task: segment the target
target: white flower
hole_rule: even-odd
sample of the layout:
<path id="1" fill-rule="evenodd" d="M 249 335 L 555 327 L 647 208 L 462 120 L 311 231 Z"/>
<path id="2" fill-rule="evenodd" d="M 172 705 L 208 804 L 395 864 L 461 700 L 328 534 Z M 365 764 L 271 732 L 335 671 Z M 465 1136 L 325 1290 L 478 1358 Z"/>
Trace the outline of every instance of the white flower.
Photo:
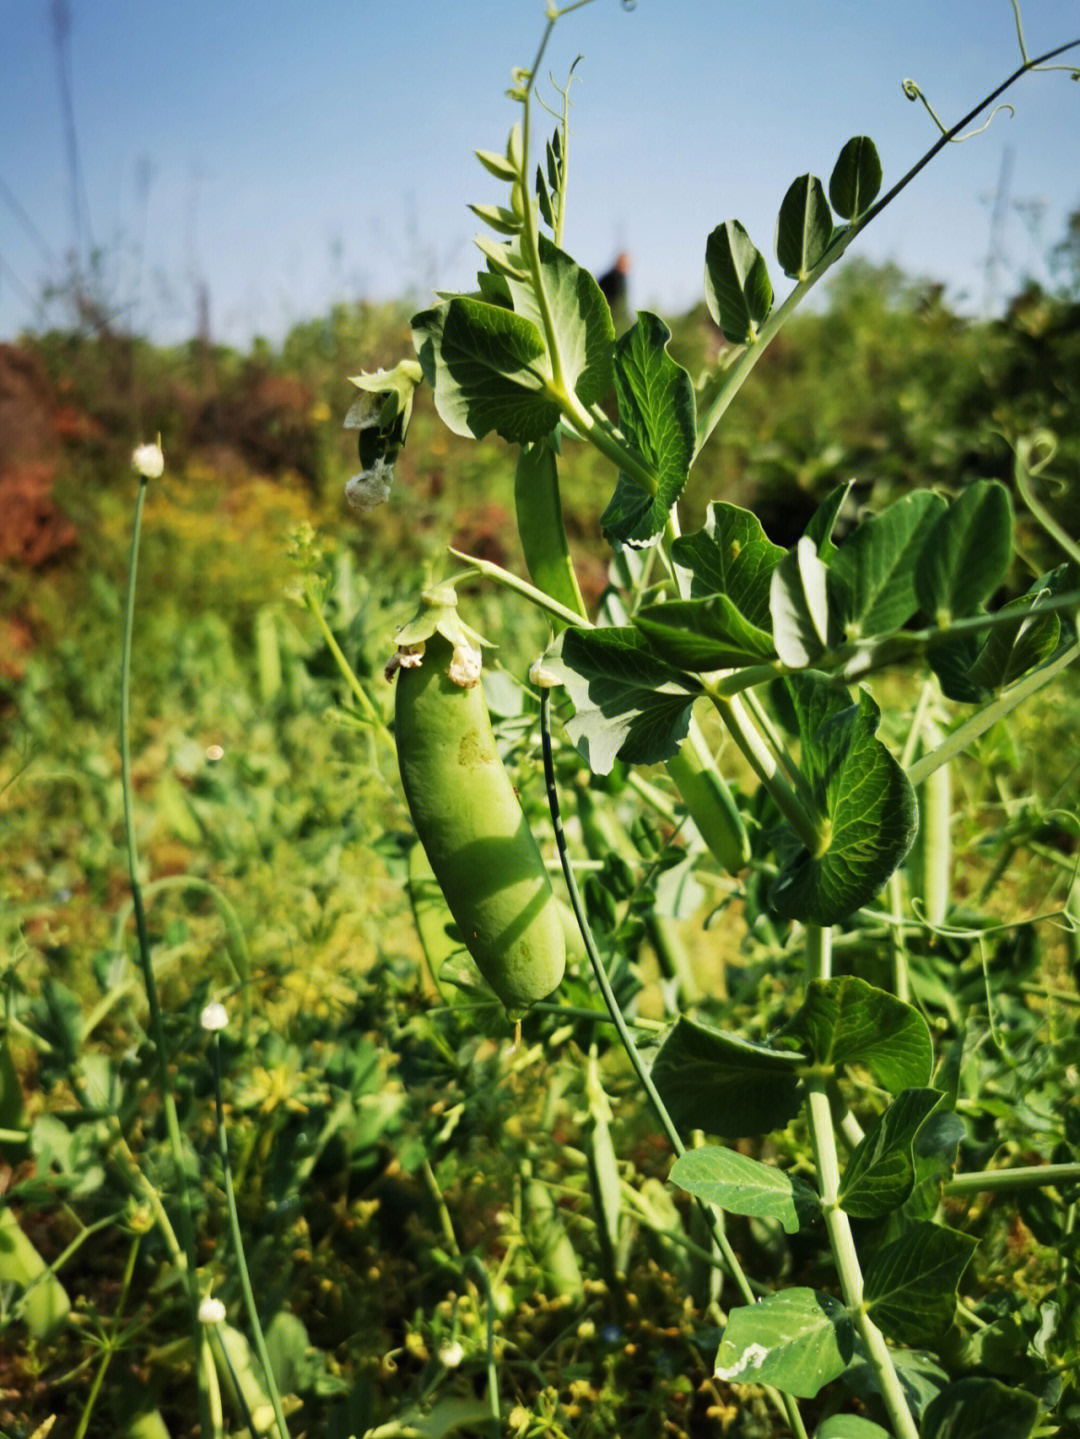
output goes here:
<path id="1" fill-rule="evenodd" d="M 223 1030 L 228 1025 L 228 1016 L 224 1005 L 215 1001 L 204 1007 L 200 1016 L 200 1022 L 203 1029 L 212 1032 Z"/>
<path id="2" fill-rule="evenodd" d="M 399 647 L 386 665 L 384 671 L 384 676 L 387 681 L 392 681 L 398 669 L 418 668 L 422 664 L 425 647 L 423 641 L 416 644 Z"/>
<path id="3" fill-rule="evenodd" d="M 164 456 L 159 442 L 155 443 L 138 445 L 132 455 L 132 463 L 137 473 L 148 479 L 156 479 L 162 475 L 164 468 Z"/>
<path id="4" fill-rule="evenodd" d="M 464 1349 L 460 1342 L 454 1341 L 443 1346 L 438 1352 L 439 1362 L 447 1369 L 458 1368 L 464 1359 Z"/>
<path id="5" fill-rule="evenodd" d="M 464 688 L 472 687 L 479 682 L 482 665 L 482 655 L 480 650 L 466 643 L 459 643 L 454 648 L 452 660 L 448 670 L 448 676 L 453 683 Z"/>
<path id="6" fill-rule="evenodd" d="M 386 502 L 389 496 L 393 480 L 394 470 L 393 464 L 380 457 L 376 459 L 372 467 L 351 477 L 345 487 L 346 498 L 351 508 L 359 512 L 367 512 Z"/>
<path id="7" fill-rule="evenodd" d="M 198 1320 L 205 1325 L 213 1325 L 223 1323 L 226 1317 L 226 1310 L 224 1305 L 220 1300 L 208 1296 L 201 1301 L 198 1311 Z"/>

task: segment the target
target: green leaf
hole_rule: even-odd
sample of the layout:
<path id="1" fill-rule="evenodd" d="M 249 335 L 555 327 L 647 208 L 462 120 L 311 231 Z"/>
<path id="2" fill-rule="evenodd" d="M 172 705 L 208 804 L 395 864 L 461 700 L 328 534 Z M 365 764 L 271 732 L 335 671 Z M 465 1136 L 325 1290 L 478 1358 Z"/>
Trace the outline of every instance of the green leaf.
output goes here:
<path id="1" fill-rule="evenodd" d="M 644 606 L 633 616 L 633 622 L 647 638 L 650 648 L 668 664 L 697 673 L 749 665 L 774 656 L 775 652 L 770 634 L 749 623 L 726 595 L 720 594 L 707 599 L 662 602 Z"/>
<path id="2" fill-rule="evenodd" d="M 846 538 L 829 563 L 830 573 L 842 583 L 847 601 L 846 624 L 848 636 L 870 636 L 898 630 L 916 612 L 919 603 L 915 589 L 915 567 L 930 527 L 947 509 L 946 502 L 932 491 L 921 490 L 900 498 L 878 514 L 863 522 Z"/>
<path id="3" fill-rule="evenodd" d="M 828 646 L 829 612 L 827 585 L 828 572 L 818 556 L 813 540 L 804 535 L 772 572 L 770 590 L 770 610 L 776 651 L 784 665 L 792 669 L 803 669 L 820 657 Z"/>
<path id="4" fill-rule="evenodd" d="M 688 733 L 691 704 L 700 690 L 696 680 L 665 665 L 648 651 L 644 637 L 632 628 L 613 627 L 595 630 L 571 629 L 558 639 L 543 663 L 568 690 L 576 712 L 566 727 L 572 741 L 594 774 L 609 774 L 616 757 L 630 763 L 652 764 L 673 756 Z"/>
<path id="5" fill-rule="evenodd" d="M 553 430 L 560 417 L 559 406 L 543 392 L 546 352 L 541 335 L 534 324 L 502 307 L 459 297 L 412 318 L 414 339 L 424 375 L 434 389 L 436 410 L 453 433 L 480 439 L 493 429 L 511 442 L 524 443 L 542 438 Z"/>
<path id="6" fill-rule="evenodd" d="M 640 311 L 635 325 L 619 340 L 615 350 L 614 381 L 618 400 L 620 429 L 655 472 L 657 485 L 652 494 L 621 474 L 614 497 L 601 518 L 601 528 L 612 545 L 646 546 L 655 542 L 663 532 L 669 515 L 686 482 L 696 443 L 694 389 L 688 373 L 669 356 L 666 347 L 672 333 L 662 320 L 647 311 Z"/>
<path id="7" fill-rule="evenodd" d="M 825 849 L 814 856 L 802 845 L 788 854 L 770 894 L 770 904 L 780 916 L 829 926 L 869 901 L 903 860 L 915 835 L 916 819 L 914 792 L 902 768 L 875 735 L 881 715 L 876 704 L 864 690 L 852 706 L 818 674 L 808 672 L 786 677 L 785 684 L 794 706 L 801 742 L 801 766 L 822 815 L 830 825 Z"/>
<path id="8" fill-rule="evenodd" d="M 831 1296 L 806 1288 L 792 1288 L 770 1295 L 753 1305 L 743 1306 L 732 1311 L 717 1353 L 714 1377 L 729 1382 L 770 1384 L 799 1398 L 814 1398 L 822 1388 L 843 1373 L 854 1352 L 853 1330 L 843 1306 Z"/>
<path id="9" fill-rule="evenodd" d="M 756 338 L 760 324 L 766 319 L 772 307 L 773 293 L 764 258 L 750 240 L 742 224 L 734 219 L 720 224 L 708 237 L 706 248 L 705 293 L 710 315 L 731 343 L 749 343 Z"/>
<path id="10" fill-rule="evenodd" d="M 799 1109 L 801 1093 L 797 1069 L 805 1062 L 802 1056 L 761 1045 L 680 1016 L 665 1039 L 654 1060 L 651 1076 L 676 1124 L 687 1129 L 696 1128 L 728 1139 L 754 1136 L 784 1127 Z"/>
<path id="11" fill-rule="evenodd" d="M 672 556 L 680 584 L 695 599 L 721 594 L 726 596 L 747 621 L 762 631 L 769 626 L 769 593 L 771 574 L 787 552 L 768 539 L 757 517 L 750 511 L 725 502 L 714 502 L 707 507 L 705 524 L 702 529 L 679 537 L 672 544 Z"/>
<path id="12" fill-rule="evenodd" d="M 540 234 L 538 241 L 542 277 L 566 385 L 586 407 L 601 400 L 611 388 L 614 341 L 614 327 L 607 303 L 594 277 L 546 237 Z M 532 322 L 542 337 L 544 328 L 531 278 L 526 282 L 510 279 L 510 287 L 516 313 Z M 545 357 L 545 378 L 552 377 L 550 361 Z"/>
<path id="13" fill-rule="evenodd" d="M 937 1341 L 953 1321 L 959 1282 L 978 1242 L 974 1237 L 926 1221 L 911 1226 L 899 1239 L 875 1251 L 864 1268 L 864 1298 L 870 1316 L 886 1335 L 899 1343 L 912 1345 Z"/>
<path id="14" fill-rule="evenodd" d="M 833 209 L 842 219 L 856 219 L 868 209 L 877 195 L 882 181 L 882 167 L 874 141 L 864 136 L 858 136 L 848 140 L 842 149 L 830 177 L 829 194 Z"/>
<path id="15" fill-rule="evenodd" d="M 909 1407 L 917 1423 L 929 1404 L 948 1383 L 949 1376 L 937 1360 L 926 1352 L 910 1349 L 893 1349 L 891 1357 Z M 844 1385 L 854 1394 L 865 1401 L 871 1401 L 880 1394 L 879 1380 L 860 1343 L 857 1339 L 855 1356 L 851 1365 L 843 1376 Z"/>
<path id="16" fill-rule="evenodd" d="M 990 693 L 998 693 L 1025 673 L 1050 657 L 1056 649 L 1060 632 L 1060 617 L 1056 611 L 1037 613 L 1039 606 L 1051 596 L 1051 588 L 1045 587 L 1008 602 L 999 613 L 1015 613 L 1016 619 L 994 625 L 980 654 L 966 676 L 967 682 Z"/>
<path id="17" fill-rule="evenodd" d="M 933 1065 L 933 1050 L 928 1026 L 918 1010 L 855 976 L 842 976 L 834 979 L 810 981 L 803 1004 L 784 1031 L 785 1037 L 793 1039 L 811 1053 L 816 1064 L 838 1067 L 858 1062 L 867 1065 L 885 1088 L 895 1095 L 908 1088 L 921 1088 L 929 1082 Z"/>
<path id="18" fill-rule="evenodd" d="M 890 1432 L 873 1422 L 857 1415 L 833 1415 L 824 1421 L 815 1431 L 814 1439 L 892 1439 Z"/>
<path id="19" fill-rule="evenodd" d="M 890 1212 L 906 1202 L 914 1187 L 916 1170 L 913 1146 L 916 1135 L 929 1116 L 943 1100 L 944 1095 L 934 1089 L 904 1089 L 858 1145 L 848 1161 L 841 1180 L 839 1200 L 841 1207 L 854 1218 L 874 1218 Z"/>
<path id="20" fill-rule="evenodd" d="M 1008 491 L 999 481 L 975 481 L 929 527 L 915 569 L 915 588 L 920 607 L 944 629 L 951 619 L 972 615 L 1003 580 L 1012 552 L 1013 511 Z"/>
<path id="21" fill-rule="evenodd" d="M 522 219 L 514 211 L 501 206 L 471 203 L 467 206 L 479 219 L 497 233 L 508 236 L 514 236 L 521 232 L 523 225 Z"/>
<path id="22" fill-rule="evenodd" d="M 689 1150 L 677 1159 L 669 1175 L 671 1182 L 702 1200 L 735 1214 L 780 1220 L 786 1233 L 792 1234 L 818 1217 L 820 1211 L 816 1192 L 798 1177 L 727 1148 L 711 1145 Z"/>
<path id="23" fill-rule="evenodd" d="M 854 483 L 850 480 L 834 487 L 815 511 L 805 529 L 805 535 L 814 541 L 818 556 L 826 566 L 830 566 L 837 549 L 831 538 L 836 519 Z"/>
<path id="24" fill-rule="evenodd" d="M 806 279 L 819 263 L 829 244 L 833 231 L 833 221 L 821 179 L 808 174 L 797 178 L 786 193 L 779 212 L 776 237 L 776 253 L 785 274 L 796 280 Z"/>
<path id="25" fill-rule="evenodd" d="M 954 1382 L 936 1396 L 927 1409 L 922 1428 L 923 1439 L 1029 1439 L 1037 1423 L 1040 1404 L 1032 1394 L 1005 1386 L 993 1378 L 971 1377 Z"/>
<path id="26" fill-rule="evenodd" d="M 478 150 L 473 153 L 486 170 L 496 178 L 511 183 L 517 180 L 518 174 L 513 165 L 503 156 L 493 152 Z"/>

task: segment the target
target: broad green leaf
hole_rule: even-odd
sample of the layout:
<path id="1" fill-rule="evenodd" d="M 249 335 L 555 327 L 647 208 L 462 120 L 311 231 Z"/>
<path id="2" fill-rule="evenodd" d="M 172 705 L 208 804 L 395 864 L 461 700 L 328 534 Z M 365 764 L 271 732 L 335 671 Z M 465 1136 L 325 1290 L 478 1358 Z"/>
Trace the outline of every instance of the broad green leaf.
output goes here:
<path id="1" fill-rule="evenodd" d="M 890 1432 L 873 1422 L 857 1415 L 833 1415 L 827 1419 L 815 1430 L 814 1439 L 892 1439 Z"/>
<path id="2" fill-rule="evenodd" d="M 724 594 L 748 622 L 762 630 L 769 627 L 769 596 L 771 575 L 787 551 L 769 541 L 758 519 L 751 511 L 725 502 L 714 502 L 707 507 L 705 524 L 702 529 L 677 538 L 672 545 L 672 556 L 681 586 L 688 586 L 691 599 L 706 598 L 715 594 Z"/>
<path id="3" fill-rule="evenodd" d="M 853 482 L 849 480 L 835 487 L 815 511 L 805 529 L 805 535 L 814 541 L 819 559 L 830 567 L 837 548 L 831 539 L 836 519 L 851 489 Z"/>
<path id="4" fill-rule="evenodd" d="M 875 735 L 881 713 L 865 690 L 853 706 L 818 674 L 807 672 L 786 677 L 785 685 L 793 703 L 801 741 L 801 767 L 829 829 L 826 847 L 817 856 L 801 845 L 787 856 L 770 894 L 770 904 L 781 917 L 826 925 L 835 923 L 871 899 L 900 864 L 914 837 L 916 821 L 914 792 L 901 767 Z"/>
<path id="5" fill-rule="evenodd" d="M 727 1382 L 770 1384 L 799 1398 L 813 1398 L 822 1388 L 843 1373 L 854 1352 L 853 1330 L 844 1308 L 835 1298 L 808 1288 L 792 1288 L 768 1296 L 756 1304 L 743 1306 L 732 1311 L 717 1353 L 714 1377 Z"/>
<path id="6" fill-rule="evenodd" d="M 804 1061 L 803 1056 L 761 1045 L 680 1016 L 658 1051 L 650 1074 L 676 1124 L 687 1129 L 695 1128 L 729 1139 L 755 1136 L 785 1126 L 798 1110 L 801 1095 L 797 1069 Z"/>
<path id="7" fill-rule="evenodd" d="M 694 390 L 689 375 L 665 350 L 672 333 L 659 317 L 641 310 L 635 324 L 619 341 L 615 350 L 614 379 L 619 408 L 619 427 L 656 473 L 656 492 L 645 491 L 625 476 L 620 474 L 614 497 L 601 518 L 601 528 L 612 545 L 649 546 L 663 533 L 669 514 L 686 482 L 696 443 Z"/>
<path id="8" fill-rule="evenodd" d="M 845 619 L 849 637 L 884 634 L 901 628 L 918 608 L 914 575 L 915 565 L 930 526 L 947 510 L 946 502 L 932 491 L 921 490 L 900 498 L 878 514 L 863 522 L 846 538 L 829 563 L 830 573 L 841 582 L 847 601 Z"/>
<path id="9" fill-rule="evenodd" d="M 731 343 L 749 343 L 756 338 L 759 326 L 767 317 L 772 307 L 773 293 L 764 258 L 750 240 L 740 221 L 732 220 L 717 226 L 708 237 L 706 248 L 705 293 L 710 315 Z"/>
<path id="10" fill-rule="evenodd" d="M 697 680 L 669 668 L 648 651 L 644 637 L 632 628 L 609 628 L 593 630 L 569 629 L 545 656 L 544 664 L 568 690 L 576 711 L 566 728 L 571 740 L 593 773 L 608 774 L 617 757 L 631 763 L 659 763 L 675 754 L 687 734 L 693 700 L 700 691 Z"/>
<path id="11" fill-rule="evenodd" d="M 414 340 L 425 377 L 433 387 L 437 412 L 452 432 L 480 439 L 493 429 L 509 441 L 524 443 L 542 438 L 553 430 L 561 415 L 557 404 L 548 398 L 543 388 L 546 354 L 543 340 L 535 325 L 500 306 L 460 297 L 413 317 Z"/>
<path id="12" fill-rule="evenodd" d="M 1025 673 L 1050 657 L 1056 649 L 1060 632 L 1060 616 L 1054 611 L 1038 613 L 1039 607 L 1051 594 L 1050 588 L 1043 588 L 1008 602 L 999 613 L 1015 612 L 1015 619 L 994 625 L 981 652 L 966 676 L 969 683 L 992 694 L 998 693 Z"/>
<path id="13" fill-rule="evenodd" d="M 689 1150 L 677 1159 L 669 1175 L 671 1182 L 702 1200 L 735 1214 L 780 1220 L 786 1233 L 793 1234 L 820 1214 L 816 1192 L 798 1177 L 727 1148 L 710 1145 Z"/>
<path id="14" fill-rule="evenodd" d="M 771 635 L 747 621 L 726 594 L 718 594 L 706 599 L 670 601 L 644 606 L 633 616 L 633 622 L 644 634 L 652 650 L 668 664 L 697 673 L 754 664 L 775 655 Z"/>
<path id="15" fill-rule="evenodd" d="M 465 1428 L 475 1431 L 490 1420 L 490 1411 L 487 1402 L 473 1398 L 449 1396 L 438 1399 L 427 1411 L 417 1406 L 404 1409 L 394 1418 L 367 1431 L 364 1439 L 443 1439 Z"/>
<path id="16" fill-rule="evenodd" d="M 776 252 L 784 273 L 795 280 L 804 280 L 815 269 L 829 245 L 833 231 L 833 221 L 821 179 L 808 174 L 797 178 L 786 193 L 779 212 L 776 236 Z"/>
<path id="17" fill-rule="evenodd" d="M 842 219 L 856 219 L 868 209 L 879 191 L 882 180 L 882 167 L 874 141 L 864 136 L 857 136 L 845 142 L 830 177 L 829 194 L 833 209 Z"/>
<path id="18" fill-rule="evenodd" d="M 928 1027 L 918 1010 L 855 976 L 843 976 L 828 980 L 812 980 L 807 987 L 805 1001 L 783 1032 L 811 1053 L 816 1063 L 838 1067 L 858 1062 L 868 1066 L 882 1085 L 891 1093 L 926 1086 L 932 1073 L 933 1051 Z"/>
<path id="19" fill-rule="evenodd" d="M 848 1161 L 841 1180 L 839 1201 L 842 1208 L 854 1218 L 874 1218 L 890 1212 L 906 1202 L 914 1188 L 916 1169 L 913 1146 L 916 1135 L 929 1116 L 945 1097 L 940 1092 L 930 1089 L 907 1089 L 902 1091 L 858 1145 Z"/>
<path id="20" fill-rule="evenodd" d="M 978 1242 L 974 1237 L 924 1221 L 910 1227 L 899 1239 L 875 1251 L 864 1268 L 864 1299 L 871 1317 L 887 1336 L 902 1344 L 932 1343 L 941 1336 L 954 1320 L 958 1284 Z"/>
<path id="21" fill-rule="evenodd" d="M 614 329 L 607 303 L 593 275 L 541 234 L 538 239 L 542 278 L 561 359 L 565 384 L 586 407 L 602 399 L 611 388 Z M 515 310 L 523 318 L 532 322 L 542 337 L 544 330 L 532 281 L 525 283 L 511 279 L 509 283 Z M 545 356 L 545 377 L 552 378 L 550 360 Z"/>
<path id="22" fill-rule="evenodd" d="M 1008 490 L 998 481 L 974 481 L 928 528 L 915 568 L 915 589 L 919 603 L 928 616 L 945 629 L 950 620 L 975 614 L 1004 578 L 1012 551 L 1013 512 Z"/>
<path id="23" fill-rule="evenodd" d="M 908 1349 L 893 1349 L 892 1360 L 913 1417 L 919 1422 L 928 1405 L 949 1382 L 949 1376 L 934 1357 L 923 1351 Z M 857 1339 L 855 1356 L 852 1363 L 843 1376 L 844 1385 L 854 1394 L 865 1401 L 870 1400 L 881 1393 L 878 1378 L 860 1343 Z"/>
<path id="24" fill-rule="evenodd" d="M 924 1418 L 922 1432 L 923 1439 L 1028 1439 L 1035 1429 L 1039 1412 L 1039 1401 L 1030 1393 L 1006 1386 L 991 1377 L 969 1377 L 950 1385 L 929 1404 Z"/>
<path id="25" fill-rule="evenodd" d="M 776 652 L 785 666 L 792 669 L 804 669 L 820 657 L 828 646 L 829 610 L 827 586 L 828 572 L 818 557 L 813 540 L 804 535 L 793 550 L 772 570 L 770 589 L 770 611 Z"/>

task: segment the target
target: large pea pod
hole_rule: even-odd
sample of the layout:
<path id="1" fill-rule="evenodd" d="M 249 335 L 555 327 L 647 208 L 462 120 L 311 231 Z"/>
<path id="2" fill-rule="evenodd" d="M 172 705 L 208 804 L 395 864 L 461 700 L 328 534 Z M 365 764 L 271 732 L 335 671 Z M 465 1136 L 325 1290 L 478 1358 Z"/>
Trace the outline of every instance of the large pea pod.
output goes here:
<path id="1" fill-rule="evenodd" d="M 558 908 L 540 851 L 499 756 L 480 683 L 463 686 L 449 677 L 454 647 L 438 632 L 426 641 L 421 664 L 401 667 L 397 677 L 395 728 L 401 778 L 416 830 L 470 955 L 514 1022 L 521 1018 L 532 1004 L 550 994 L 562 980 L 566 952 Z"/>

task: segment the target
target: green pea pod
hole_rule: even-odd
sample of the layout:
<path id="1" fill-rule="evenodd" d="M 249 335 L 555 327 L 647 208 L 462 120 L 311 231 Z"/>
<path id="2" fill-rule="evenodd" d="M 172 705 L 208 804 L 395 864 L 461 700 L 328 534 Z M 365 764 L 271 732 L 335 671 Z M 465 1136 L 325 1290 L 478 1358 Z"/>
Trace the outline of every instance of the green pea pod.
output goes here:
<path id="1" fill-rule="evenodd" d="M 666 763 L 666 768 L 702 838 L 713 855 L 728 872 L 735 874 L 749 863 L 750 856 L 749 837 L 741 814 L 727 785 L 714 766 L 702 734 L 695 721 L 691 720 L 690 733 L 677 754 Z"/>
<path id="2" fill-rule="evenodd" d="M 484 977 L 503 1004 L 511 1021 L 519 1020 L 533 1003 L 549 995 L 561 982 L 565 961 L 565 947 L 557 903 L 538 847 L 498 753 L 478 675 L 462 674 L 455 647 L 438 631 L 424 642 L 422 654 L 408 654 L 401 662 L 396 691 L 395 730 L 402 783 L 416 830 L 466 946 Z"/>
<path id="3" fill-rule="evenodd" d="M 521 447 L 515 474 L 515 498 L 517 522 L 527 568 L 534 584 L 546 594 L 585 618 L 586 610 L 570 554 L 563 519 L 556 456 L 550 438 Z"/>
<path id="4" fill-rule="evenodd" d="M 932 926 L 939 927 L 944 924 L 950 901 L 951 859 L 950 825 L 952 809 L 950 765 L 946 762 L 933 771 L 917 788 L 919 826 L 908 862 L 911 896 L 921 899 L 925 917 Z M 923 746 L 928 752 L 941 744 L 945 736 L 935 721 L 926 721 L 923 730 Z"/>

